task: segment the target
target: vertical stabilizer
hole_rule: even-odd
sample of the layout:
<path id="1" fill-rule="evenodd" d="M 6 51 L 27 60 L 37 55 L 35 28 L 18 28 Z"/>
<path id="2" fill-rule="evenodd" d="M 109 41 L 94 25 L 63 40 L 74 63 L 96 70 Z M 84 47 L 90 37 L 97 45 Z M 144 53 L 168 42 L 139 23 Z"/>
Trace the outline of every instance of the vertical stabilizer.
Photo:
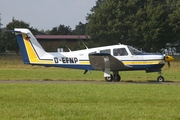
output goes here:
<path id="1" fill-rule="evenodd" d="M 30 64 L 32 63 L 36 64 L 41 63 L 41 59 L 40 58 L 46 53 L 42 47 L 38 42 L 37 40 L 31 32 L 30 30 L 21 28 L 15 28 L 13 32 L 15 33 L 17 40 L 20 50 L 20 51 L 22 55 L 23 62 L 26 64 Z"/>

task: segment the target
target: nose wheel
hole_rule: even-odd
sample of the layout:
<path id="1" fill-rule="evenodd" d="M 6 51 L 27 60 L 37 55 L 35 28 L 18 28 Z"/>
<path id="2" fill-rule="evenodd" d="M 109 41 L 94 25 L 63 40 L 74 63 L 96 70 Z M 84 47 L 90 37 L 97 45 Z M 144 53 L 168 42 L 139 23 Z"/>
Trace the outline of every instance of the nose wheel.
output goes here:
<path id="1" fill-rule="evenodd" d="M 164 82 L 164 76 L 163 78 L 162 73 L 163 72 L 159 71 L 160 76 L 157 78 L 157 81 L 160 82 Z"/>
<path id="2" fill-rule="evenodd" d="M 158 82 L 164 82 L 164 77 L 160 75 L 157 79 Z"/>

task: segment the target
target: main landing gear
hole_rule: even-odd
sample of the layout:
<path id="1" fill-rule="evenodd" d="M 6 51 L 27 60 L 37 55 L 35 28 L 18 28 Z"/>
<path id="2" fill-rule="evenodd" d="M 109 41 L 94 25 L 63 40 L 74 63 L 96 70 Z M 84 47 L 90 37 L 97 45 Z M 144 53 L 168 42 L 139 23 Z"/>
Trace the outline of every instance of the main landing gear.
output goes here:
<path id="1" fill-rule="evenodd" d="M 113 76 L 111 73 L 109 77 L 105 77 L 105 80 L 108 82 L 113 82 L 111 81 L 118 82 L 121 80 L 121 76 L 119 75 L 118 71 L 113 71 Z"/>

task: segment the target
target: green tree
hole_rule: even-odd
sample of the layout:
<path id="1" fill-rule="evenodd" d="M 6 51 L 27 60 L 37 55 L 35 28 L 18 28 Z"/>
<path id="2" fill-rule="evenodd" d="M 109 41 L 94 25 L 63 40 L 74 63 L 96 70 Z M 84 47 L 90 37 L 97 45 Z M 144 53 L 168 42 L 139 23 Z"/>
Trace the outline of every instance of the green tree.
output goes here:
<path id="1" fill-rule="evenodd" d="M 7 50 L 8 50 L 16 52 L 17 55 L 19 53 L 19 49 L 16 38 L 15 37 L 12 33 L 8 32 L 4 32 L 2 36 L 3 43 L 2 41 L 3 47 Z M 24 22 L 24 21 L 15 20 L 13 17 L 12 22 L 9 23 L 6 27 L 7 30 L 13 30 L 15 28 L 29 28 L 29 24 Z"/>
<path id="2" fill-rule="evenodd" d="M 99 45 L 115 44 L 120 43 L 126 43 L 126 40 L 130 38 L 128 38 L 128 33 L 132 26 L 131 23 L 133 22 L 129 21 L 134 19 L 134 15 L 131 13 L 135 11 L 134 10 L 135 2 L 134 2 L 130 4 L 127 3 L 127 1 L 111 0 L 105 0 L 103 1 L 97 1 L 101 3 L 96 4 L 97 7 L 93 7 L 93 11 L 92 14 L 87 17 L 88 21 L 87 30 L 87 35 L 88 33 L 91 37 L 93 39 L 99 43 Z M 130 7 L 128 9 L 127 4 Z M 131 6 L 133 8 L 129 9 Z M 127 17 L 129 14 L 129 18 Z"/>
<path id="3" fill-rule="evenodd" d="M 2 27 L 1 27 L 3 24 L 1 22 L 1 17 L 0 17 L 0 36 L 2 33 Z M 0 15 L 1 15 L 1 14 L 0 13 Z"/>
<path id="4" fill-rule="evenodd" d="M 168 20 L 167 20 L 169 25 L 171 28 L 173 32 L 175 37 L 174 37 L 170 39 L 174 39 L 171 41 L 179 41 L 180 43 L 180 13 L 179 15 L 180 11 L 180 1 L 178 0 L 172 0 L 174 1 L 169 1 L 170 6 L 169 7 L 169 11 L 171 11 L 170 15 L 169 13 L 168 16 Z"/>
<path id="5" fill-rule="evenodd" d="M 37 28 L 36 28 L 31 27 L 31 28 L 28 29 L 34 34 L 32 35 L 45 35 L 46 34 L 44 30 L 39 31 Z"/>
<path id="6" fill-rule="evenodd" d="M 0 53 L 5 51 L 4 46 L 3 48 L 2 36 L 1 37 L 2 32 L 2 28 L 1 25 L 2 27 L 1 18 L 0 16 Z M 1 15 L 1 14 L 0 13 L 0 15 Z"/>
<path id="7" fill-rule="evenodd" d="M 75 30 L 74 30 L 71 32 L 75 35 L 85 35 L 86 33 L 86 24 L 84 24 L 80 22 L 79 21 L 79 25 L 76 25 Z"/>
<path id="8" fill-rule="evenodd" d="M 172 43 L 176 41 L 177 41 L 176 35 L 178 34 L 174 31 L 173 32 L 174 27 L 169 25 L 172 23 L 175 25 L 176 23 L 175 24 L 171 21 L 168 19 L 171 19 L 170 16 L 174 11 L 170 6 L 174 3 L 170 3 L 169 5 L 168 1 L 167 1 L 162 0 L 154 1 L 149 0 L 144 7 L 145 15 L 146 16 L 143 21 L 137 24 L 136 23 L 134 27 L 133 28 L 134 31 L 136 28 L 136 32 L 133 33 L 137 33 L 140 35 L 136 35 L 135 40 L 139 42 L 143 47 L 146 51 L 151 50 L 148 48 L 153 48 L 154 51 L 158 51 L 160 48 L 164 47 L 166 43 Z M 136 25 L 140 25 L 139 27 Z M 138 14 L 135 15 L 138 16 Z M 179 17 L 177 16 L 176 16 L 177 18 Z"/>
<path id="9" fill-rule="evenodd" d="M 70 27 L 69 26 L 59 25 L 58 27 L 54 27 L 49 33 L 51 35 L 71 35 L 72 33 L 72 31 Z"/>
<path id="10" fill-rule="evenodd" d="M 88 23 L 87 28 L 87 34 L 89 34 L 93 40 L 99 43 L 99 45 L 114 44 L 118 43 L 129 44 L 135 46 L 140 47 L 147 51 L 152 48 L 156 51 L 165 46 L 166 42 L 173 42 L 177 40 L 177 33 L 179 29 L 179 9 L 177 2 L 180 2 L 177 0 L 173 0 L 173 3 L 167 1 L 161 0 L 148 0 L 144 1 L 140 0 L 98 0 L 99 4 L 92 8 L 92 13 L 88 15 L 87 19 Z M 178 24 L 175 24 L 176 21 Z"/>
<path id="11" fill-rule="evenodd" d="M 166 21 L 168 17 L 167 10 L 168 8 L 165 2 L 164 1 L 162 2 L 156 1 L 154 2 L 149 0 L 149 2 L 146 2 L 145 7 L 144 5 L 143 9 L 138 9 L 137 13 L 135 15 L 135 24 L 133 24 L 132 29 L 132 34 L 131 32 L 132 38 L 131 36 L 132 41 L 130 42 L 134 43 L 134 45 L 141 47 L 141 45 L 143 49 L 147 51 L 152 50 L 149 48 L 151 48 L 155 51 L 156 51 L 165 46 L 166 42 L 170 41 L 169 40 L 169 37 L 173 37 L 172 34 L 170 27 L 168 25 L 167 21 Z M 133 39 L 134 37 L 134 41 Z"/>

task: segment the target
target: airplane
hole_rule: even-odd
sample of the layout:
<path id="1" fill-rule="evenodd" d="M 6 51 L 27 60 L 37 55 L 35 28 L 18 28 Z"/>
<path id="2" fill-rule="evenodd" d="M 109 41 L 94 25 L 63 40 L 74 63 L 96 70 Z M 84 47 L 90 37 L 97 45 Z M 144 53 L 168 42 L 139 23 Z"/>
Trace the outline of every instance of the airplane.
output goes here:
<path id="1" fill-rule="evenodd" d="M 80 50 L 75 51 L 63 52 L 46 52 L 29 29 L 23 28 L 14 28 L 14 30 L 8 30 L 11 32 L 15 33 L 15 34 L 20 50 L 24 64 L 39 65 L 47 67 L 58 67 L 69 68 L 80 69 L 84 70 L 84 74 L 91 70 L 100 70 L 104 72 L 104 77 L 107 82 L 118 82 L 121 80 L 121 76 L 119 75 L 119 71 L 141 70 L 145 70 L 147 72 L 145 73 L 153 72 L 157 72 L 160 74 L 157 79 L 158 82 L 164 82 L 164 78 L 162 75 L 161 69 L 165 64 L 167 61 L 169 66 L 170 65 L 169 63 L 175 59 L 171 56 L 158 53 L 148 53 L 142 52 L 132 46 L 121 44 L 107 46 L 92 48 L 88 48 Z"/>

